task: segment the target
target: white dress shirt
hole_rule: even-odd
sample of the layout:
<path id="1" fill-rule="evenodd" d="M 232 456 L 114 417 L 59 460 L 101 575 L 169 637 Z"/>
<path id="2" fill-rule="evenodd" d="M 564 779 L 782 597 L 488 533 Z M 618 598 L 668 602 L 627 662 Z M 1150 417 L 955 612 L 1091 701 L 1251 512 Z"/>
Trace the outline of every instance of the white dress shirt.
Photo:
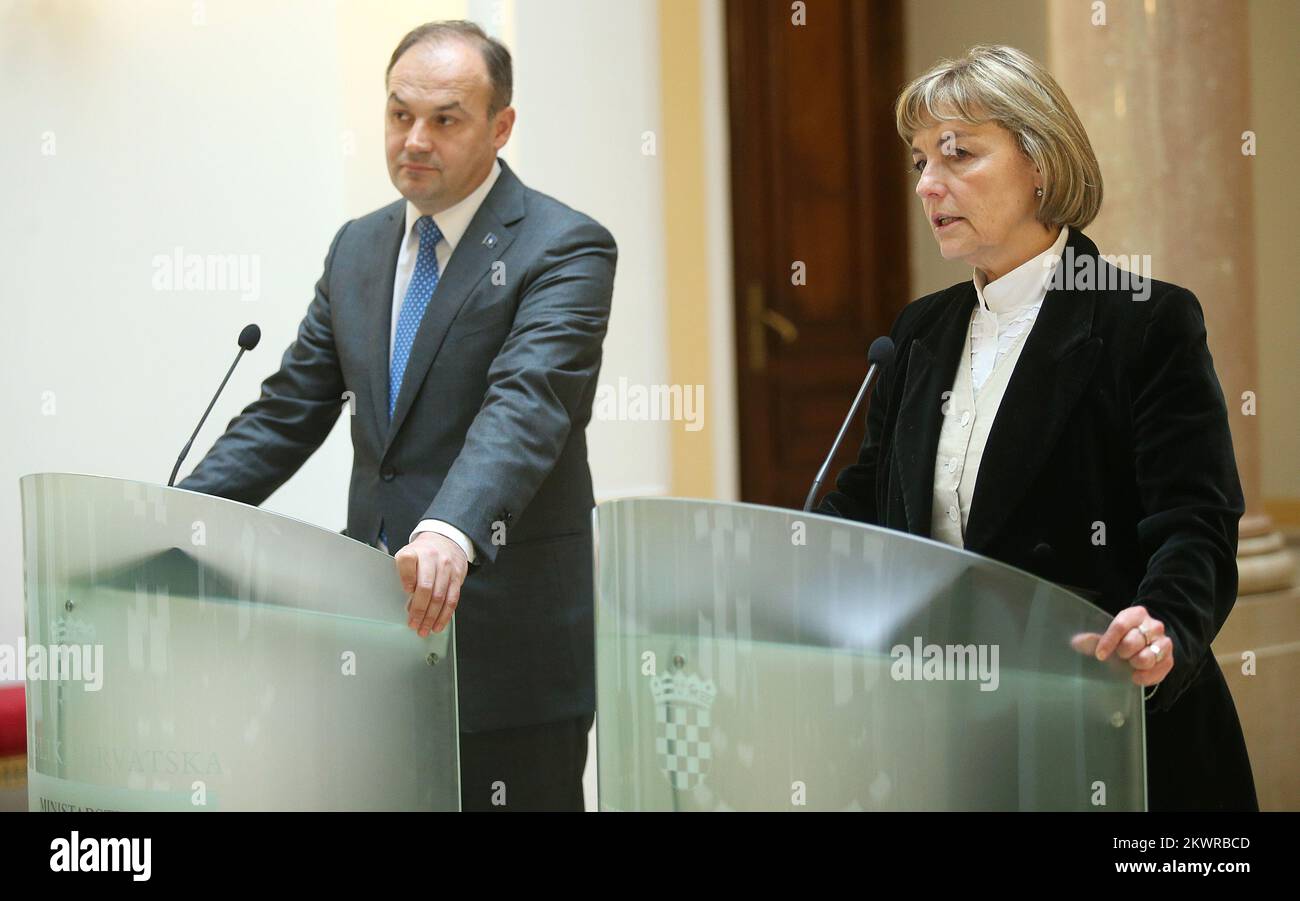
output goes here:
<path id="1" fill-rule="evenodd" d="M 1052 247 L 992 282 L 987 282 L 984 274 L 976 267 L 973 278 L 978 300 L 972 316 L 951 392 L 946 397 L 935 467 L 931 527 L 931 537 L 962 548 L 982 454 L 1010 377 L 1044 300 L 1053 273 L 1059 264 L 1068 235 L 1068 227 L 1062 227 Z"/>
<path id="2" fill-rule="evenodd" d="M 448 262 L 481 204 L 500 175 L 501 169 L 499 161 L 494 161 L 492 170 L 477 188 L 458 203 L 432 217 L 442 236 L 435 249 L 440 279 L 445 272 Z M 418 258 L 419 236 L 415 226 L 422 213 L 409 200 L 406 205 L 405 226 L 405 238 L 398 253 L 393 292 L 390 337 L 390 361 L 402 304 Z M 444 535 L 457 543 L 465 553 L 468 561 L 473 564 L 476 556 L 472 541 L 458 528 L 441 520 L 427 519 L 418 523 L 409 540 L 426 531 Z M 437 303 L 436 290 L 433 302 Z"/>

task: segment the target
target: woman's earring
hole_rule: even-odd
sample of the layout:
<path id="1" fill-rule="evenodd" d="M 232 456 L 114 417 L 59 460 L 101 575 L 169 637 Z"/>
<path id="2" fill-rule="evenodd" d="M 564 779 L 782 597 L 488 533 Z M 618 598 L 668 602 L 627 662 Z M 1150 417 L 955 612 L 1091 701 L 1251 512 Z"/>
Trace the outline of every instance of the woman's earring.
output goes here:
<path id="1" fill-rule="evenodd" d="M 1042 197 L 1044 193 L 1042 187 L 1036 188 L 1035 196 Z"/>

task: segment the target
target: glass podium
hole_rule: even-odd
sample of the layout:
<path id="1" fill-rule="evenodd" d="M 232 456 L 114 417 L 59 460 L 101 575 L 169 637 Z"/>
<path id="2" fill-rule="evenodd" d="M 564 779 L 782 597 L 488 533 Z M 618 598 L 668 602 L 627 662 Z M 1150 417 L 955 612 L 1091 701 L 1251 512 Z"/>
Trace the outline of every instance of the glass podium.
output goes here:
<path id="1" fill-rule="evenodd" d="M 33 810 L 456 810 L 460 809 L 454 629 L 422 639 L 406 627 L 405 598 L 391 556 L 340 534 L 232 501 L 173 488 L 85 475 L 49 473 L 22 477 L 26 641 L 29 808 Z"/>
<path id="2" fill-rule="evenodd" d="M 936 541 L 831 517 L 761 506 L 678 499 L 625 499 L 600 504 L 593 514 L 596 539 L 597 744 L 600 809 L 613 811 L 812 810 L 1145 810 L 1144 700 L 1127 664 L 1113 657 L 1102 664 L 1090 653 L 1112 617 L 1079 596 L 1025 572 Z"/>

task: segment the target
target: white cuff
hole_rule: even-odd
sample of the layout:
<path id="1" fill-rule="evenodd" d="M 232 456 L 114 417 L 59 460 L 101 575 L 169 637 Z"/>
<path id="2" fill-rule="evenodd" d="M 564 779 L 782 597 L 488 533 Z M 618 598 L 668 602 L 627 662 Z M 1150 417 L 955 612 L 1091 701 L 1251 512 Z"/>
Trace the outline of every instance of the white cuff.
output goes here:
<path id="1" fill-rule="evenodd" d="M 475 557 L 475 550 L 472 542 L 463 532 L 450 524 L 439 520 L 429 519 L 420 522 L 412 533 L 409 540 L 413 541 L 416 535 L 422 532 L 431 532 L 442 535 L 452 540 L 461 548 L 470 564 L 474 563 Z"/>

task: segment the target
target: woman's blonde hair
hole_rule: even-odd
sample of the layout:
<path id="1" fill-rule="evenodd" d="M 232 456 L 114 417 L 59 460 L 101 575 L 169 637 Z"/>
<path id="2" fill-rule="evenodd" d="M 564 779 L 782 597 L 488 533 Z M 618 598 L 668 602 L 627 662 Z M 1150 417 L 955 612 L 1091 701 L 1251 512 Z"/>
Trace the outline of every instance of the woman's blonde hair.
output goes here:
<path id="1" fill-rule="evenodd" d="M 1007 46 L 977 45 L 958 60 L 944 60 L 906 86 L 898 98 L 895 109 L 897 131 L 909 146 L 916 133 L 936 122 L 953 119 L 976 125 L 993 121 L 1013 134 L 1022 152 L 1038 166 L 1044 181 L 1036 219 L 1050 226 L 1067 225 L 1080 230 L 1093 221 L 1101 206 L 1103 190 L 1100 168 L 1084 128 L 1063 90 L 1045 68 L 1020 50 Z"/>

